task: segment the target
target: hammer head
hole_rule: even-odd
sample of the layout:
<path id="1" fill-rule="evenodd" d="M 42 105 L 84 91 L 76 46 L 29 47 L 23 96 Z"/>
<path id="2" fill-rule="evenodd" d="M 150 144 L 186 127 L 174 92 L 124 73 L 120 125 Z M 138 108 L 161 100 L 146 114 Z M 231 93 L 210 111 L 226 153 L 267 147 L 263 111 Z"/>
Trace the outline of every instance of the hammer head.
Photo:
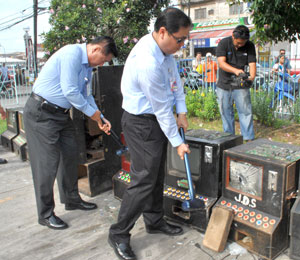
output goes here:
<path id="1" fill-rule="evenodd" d="M 116 151 L 116 155 L 121 156 L 124 154 L 128 152 L 128 147 L 124 146 L 122 146 L 122 148 Z"/>

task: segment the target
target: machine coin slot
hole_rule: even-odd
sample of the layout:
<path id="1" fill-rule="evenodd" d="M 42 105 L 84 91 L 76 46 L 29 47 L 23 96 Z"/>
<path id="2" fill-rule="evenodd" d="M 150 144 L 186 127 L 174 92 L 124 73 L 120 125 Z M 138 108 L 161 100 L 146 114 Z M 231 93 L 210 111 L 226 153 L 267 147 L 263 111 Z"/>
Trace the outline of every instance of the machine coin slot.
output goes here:
<path id="1" fill-rule="evenodd" d="M 269 174 L 268 177 L 268 189 L 271 191 L 277 191 L 277 186 L 278 172 L 273 171 L 269 171 L 268 174 Z"/>

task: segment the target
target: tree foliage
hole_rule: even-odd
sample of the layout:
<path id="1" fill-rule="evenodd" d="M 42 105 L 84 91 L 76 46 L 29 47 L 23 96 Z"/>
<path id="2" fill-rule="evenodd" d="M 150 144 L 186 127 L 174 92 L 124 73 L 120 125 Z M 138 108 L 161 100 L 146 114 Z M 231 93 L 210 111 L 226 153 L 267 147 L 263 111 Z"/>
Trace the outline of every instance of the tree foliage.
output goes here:
<path id="1" fill-rule="evenodd" d="M 296 41 L 297 37 L 300 38 L 300 0 L 232 0 L 226 0 L 231 4 L 238 4 L 242 2 L 246 2 L 251 3 L 250 10 L 252 19 L 255 26 L 256 33 L 256 37 L 258 41 L 265 42 L 273 41 L 277 43 L 279 41 Z"/>
<path id="2" fill-rule="evenodd" d="M 97 36 L 104 35 L 114 38 L 119 51 L 119 60 L 124 61 L 135 44 L 142 36 L 148 33 L 148 27 L 152 18 L 158 15 L 162 8 L 168 5 L 169 0 L 78 0 L 52 0 L 49 9 L 51 14 L 49 21 L 51 28 L 48 33 L 43 34 L 44 40 L 44 46 L 48 56 L 66 44 L 80 43 L 89 41 Z"/>

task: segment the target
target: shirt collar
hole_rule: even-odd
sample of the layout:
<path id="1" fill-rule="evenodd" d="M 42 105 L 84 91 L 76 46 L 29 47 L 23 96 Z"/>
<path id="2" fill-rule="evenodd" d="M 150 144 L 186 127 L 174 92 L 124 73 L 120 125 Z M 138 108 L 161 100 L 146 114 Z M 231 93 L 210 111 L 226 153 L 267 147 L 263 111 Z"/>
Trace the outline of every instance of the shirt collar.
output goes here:
<path id="1" fill-rule="evenodd" d="M 160 48 L 157 43 L 154 39 L 152 33 L 151 33 L 147 36 L 151 39 L 150 41 L 150 45 L 152 52 L 153 50 L 154 56 L 159 63 L 162 64 L 166 58 L 170 56 L 171 55 L 165 55 Z"/>
<path id="2" fill-rule="evenodd" d="M 84 43 L 82 44 L 80 44 L 80 46 L 82 53 L 82 64 L 87 64 L 89 67 L 87 52 L 87 47 L 86 45 L 88 44 Z"/>

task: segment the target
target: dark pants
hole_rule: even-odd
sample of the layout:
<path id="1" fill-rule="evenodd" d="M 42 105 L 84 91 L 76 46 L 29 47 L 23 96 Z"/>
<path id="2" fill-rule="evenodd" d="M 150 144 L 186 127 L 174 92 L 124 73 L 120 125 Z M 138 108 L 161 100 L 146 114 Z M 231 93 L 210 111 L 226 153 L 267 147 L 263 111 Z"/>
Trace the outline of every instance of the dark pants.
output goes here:
<path id="1" fill-rule="evenodd" d="M 80 200 L 78 192 L 78 151 L 75 137 L 75 131 L 72 120 L 69 115 L 61 112 L 53 113 L 47 111 L 41 108 L 41 102 L 30 97 L 27 102 L 24 109 L 24 122 L 34 185 L 36 198 L 38 215 L 39 219 L 47 218 L 53 213 L 55 204 L 54 200 L 53 187 L 56 176 L 57 179 L 62 203 Z"/>
<path id="2" fill-rule="evenodd" d="M 124 242 L 129 242 L 130 236 L 130 231 L 141 214 L 143 214 L 145 224 L 151 226 L 156 227 L 160 225 L 164 214 L 163 209 L 163 185 L 164 181 L 167 139 L 161 129 L 156 119 L 141 116 L 137 116 L 130 114 L 125 111 L 122 118 L 122 126 L 126 142 L 129 148 L 131 164 L 131 184 L 124 193 L 117 223 L 110 226 L 110 237 L 119 243 Z"/>

